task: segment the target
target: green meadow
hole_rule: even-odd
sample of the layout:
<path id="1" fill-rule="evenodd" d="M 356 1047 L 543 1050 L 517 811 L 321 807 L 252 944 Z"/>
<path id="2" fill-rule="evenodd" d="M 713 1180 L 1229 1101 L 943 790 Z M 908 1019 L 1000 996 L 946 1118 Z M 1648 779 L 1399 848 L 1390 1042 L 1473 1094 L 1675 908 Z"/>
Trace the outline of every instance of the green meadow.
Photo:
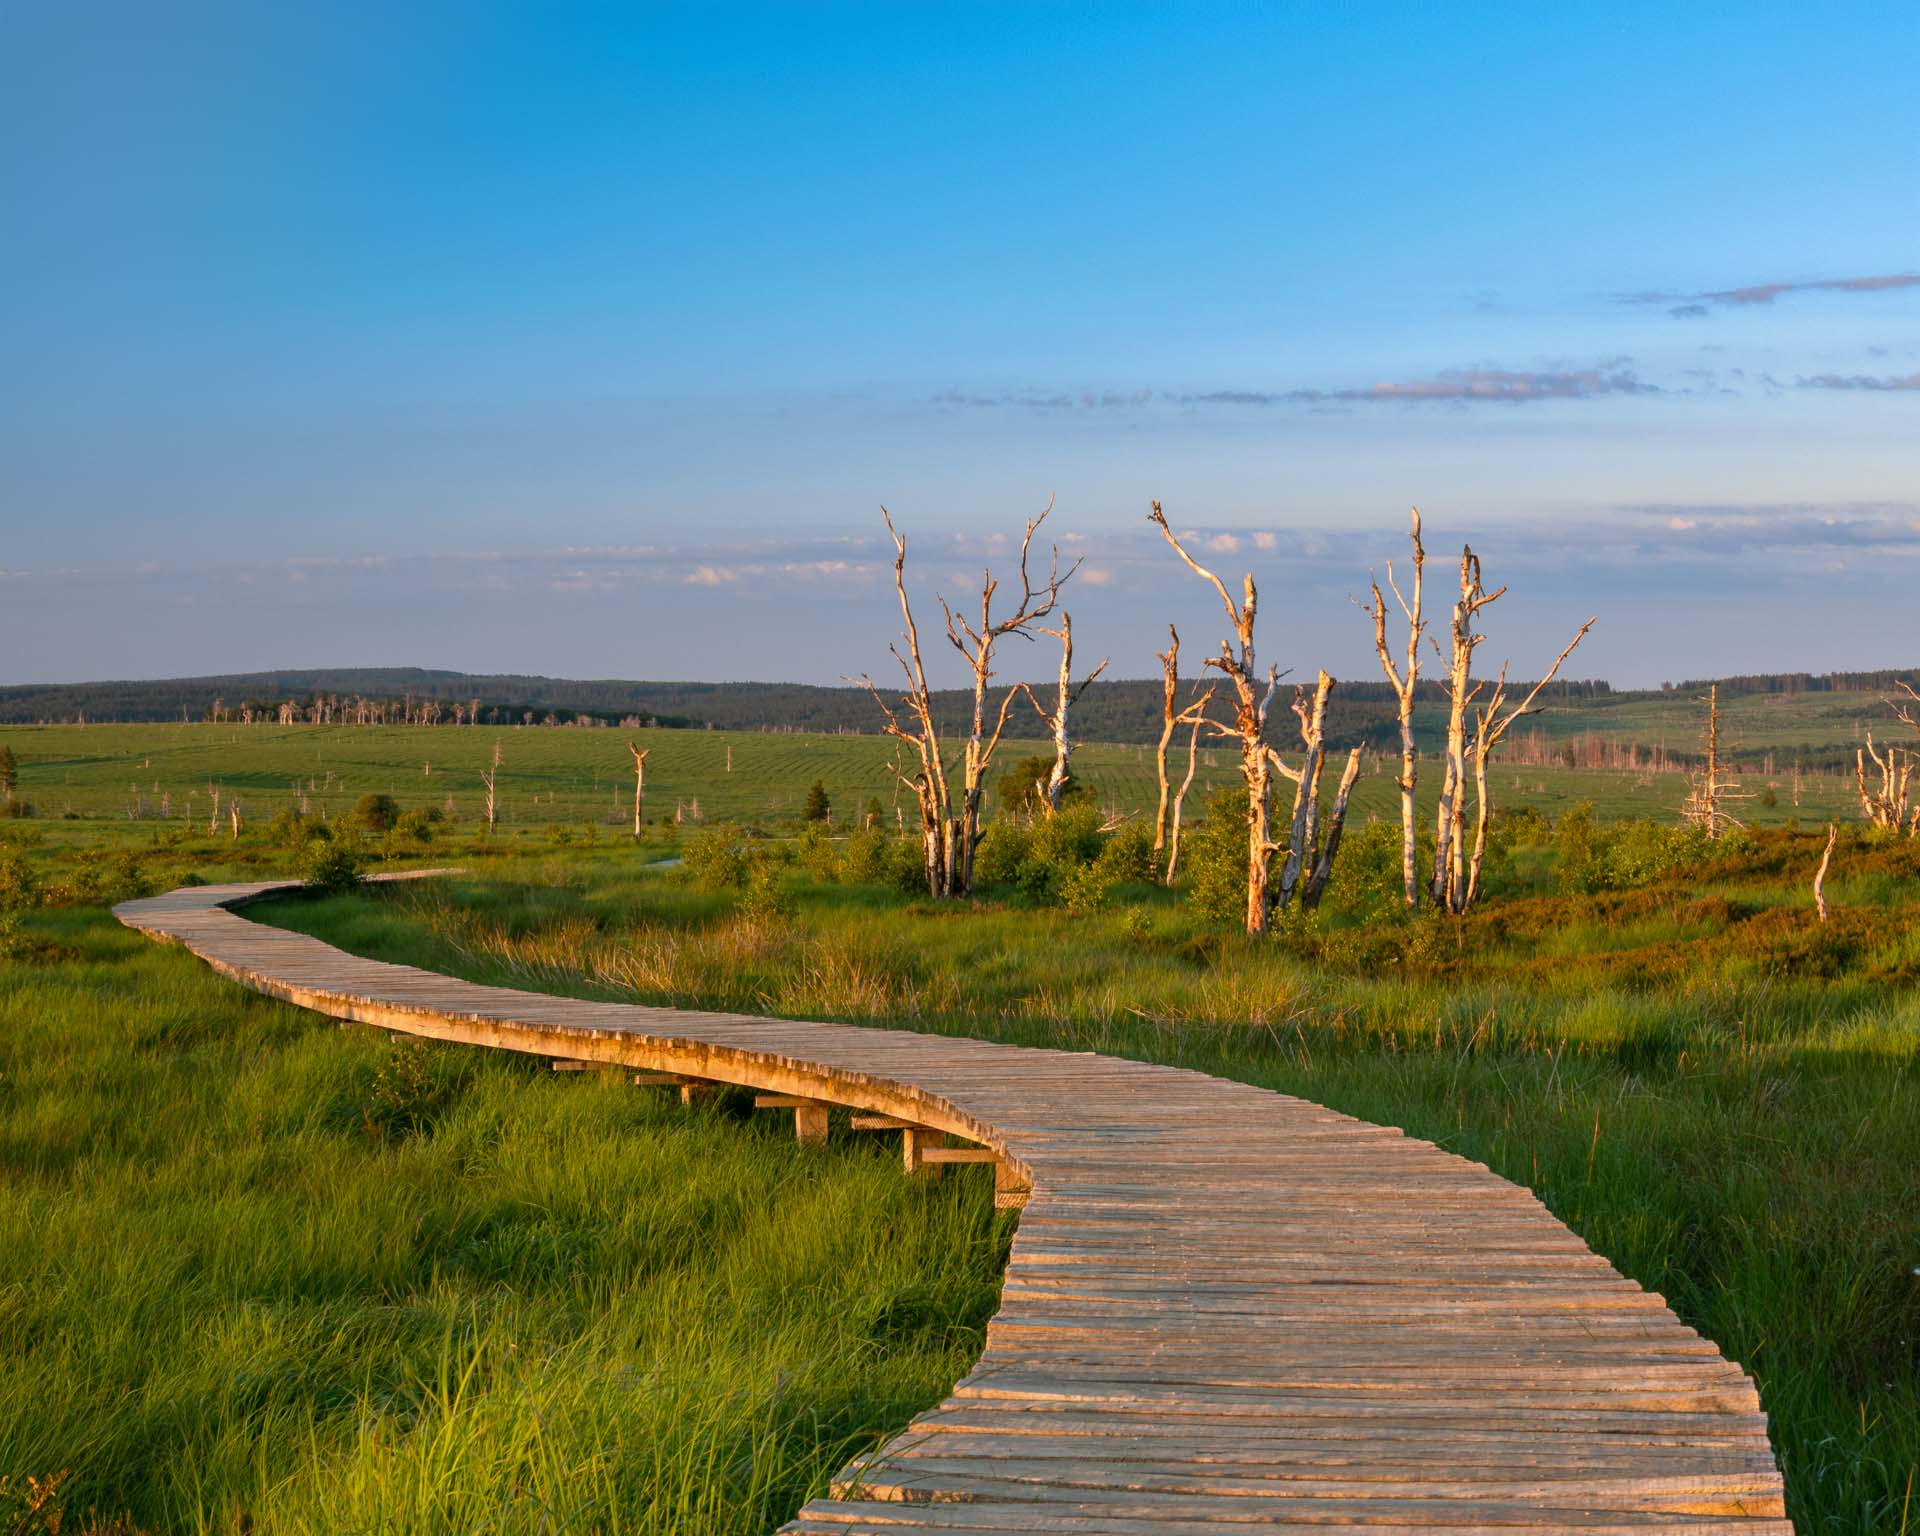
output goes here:
<path id="1" fill-rule="evenodd" d="M 402 806 L 434 809 L 469 823 L 483 814 L 482 776 L 500 747 L 497 821 L 505 827 L 537 831 L 561 823 L 631 828 L 634 781 L 628 739 L 648 750 L 645 812 L 649 820 L 786 822 L 798 817 L 810 784 L 819 779 L 843 818 L 878 799 L 888 825 L 914 807 L 893 776 L 894 745 L 884 736 L 560 727 L 354 727 L 143 724 L 0 728 L 19 760 L 19 795 L 40 819 L 208 822 L 214 788 L 222 794 L 222 816 L 237 794 L 245 819 L 262 820 L 291 804 L 324 816 L 340 816 L 367 793 L 389 794 Z M 1589 801 L 1604 818 L 1671 817 L 1689 790 L 1683 774 L 1515 765 L 1498 768 L 1490 788 L 1502 806 L 1532 805 L 1551 814 Z M 1752 799 L 1739 802 L 1740 817 L 1762 826 L 1854 816 L 1858 803 L 1851 775 L 1803 774 L 1797 806 L 1791 776 L 1781 767 L 1773 776 L 1744 775 Z M 1075 751 L 1075 769 L 1101 802 L 1127 812 L 1151 811 L 1157 791 L 1152 750 L 1143 746 L 1091 742 Z M 1369 761 L 1355 794 L 1356 816 L 1397 817 L 1396 756 Z M 1190 802 L 1195 812 L 1208 793 L 1238 780 L 1235 753 L 1226 747 L 1201 748 Z M 1051 752 L 1050 744 L 1009 739 L 997 762 Z M 1540 717 L 1559 736 L 1575 716 L 1556 708 Z M 1695 706 L 1689 736 L 1672 744 L 1692 751 L 1699 727 Z M 1177 783 L 1186 765 L 1179 755 L 1172 768 Z"/>
<path id="2" fill-rule="evenodd" d="M 892 837 L 845 829 L 887 787 L 877 738 L 654 732 L 646 836 L 630 837 L 631 777 L 617 732 L 502 731 L 504 820 L 492 837 L 475 820 L 475 782 L 493 732 L 97 726 L 5 732 L 36 815 L 0 824 L 0 1078 L 0 1466 L 2 1531 L 765 1531 L 964 1372 L 980 1346 L 1010 1228 L 972 1168 L 925 1187 L 899 1178 L 893 1149 L 848 1134 L 801 1154 L 784 1119 L 731 1100 L 691 1113 L 656 1091 L 460 1049 L 390 1042 L 251 996 L 110 921 L 110 902 L 187 879 L 259 878 L 308 867 L 321 818 L 367 869 L 459 864 L 459 876 L 281 900 L 248 911 L 356 951 L 487 981 L 586 996 L 890 1024 L 1162 1060 L 1289 1091 L 1436 1141 L 1516 1180 L 1757 1377 L 1801 1532 L 1905 1532 L 1920 1458 L 1920 1134 L 1920 845 L 1844 827 L 1818 923 L 1808 883 L 1848 786 L 1813 780 L 1826 802 L 1763 808 L 1773 824 L 1714 846 L 1672 829 L 1668 777 L 1507 770 L 1487 901 L 1462 920 L 1397 912 L 1386 780 L 1370 780 L 1325 907 L 1252 944 L 1212 910 L 1234 827 L 1196 819 L 1179 890 L 1143 882 L 1138 831 L 1110 828 L 1092 807 L 1136 808 L 1152 794 L 1151 757 L 1089 746 L 1076 759 L 1092 805 L 1039 828 L 1005 816 L 990 833 L 979 897 L 960 907 L 928 903 Z M 353 831 L 352 806 L 384 793 L 441 819 Z M 131 819 L 115 797 L 195 792 L 199 814 Z M 208 777 L 247 807 L 240 833 L 205 825 Z M 793 818 L 817 777 L 840 823 L 806 831 Z M 697 793 L 703 822 L 671 820 Z"/>

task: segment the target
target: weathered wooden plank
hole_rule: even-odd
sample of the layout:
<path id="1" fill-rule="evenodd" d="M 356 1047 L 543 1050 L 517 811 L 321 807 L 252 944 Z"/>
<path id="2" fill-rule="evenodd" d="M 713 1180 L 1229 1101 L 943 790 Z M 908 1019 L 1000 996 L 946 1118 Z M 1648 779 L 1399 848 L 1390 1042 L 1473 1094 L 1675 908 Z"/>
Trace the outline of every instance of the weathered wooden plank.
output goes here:
<path id="1" fill-rule="evenodd" d="M 1188 1536 L 1245 1528 L 1406 1536 L 1505 1530 L 1587 1536 L 1785 1536 L 1781 1487 L 1752 1383 L 1654 1296 L 1618 1274 L 1525 1191 L 1444 1150 L 1290 1096 L 1151 1064 L 898 1031 L 591 1002 L 484 986 L 342 954 L 315 940 L 250 923 L 229 910 L 279 885 L 189 888 L 115 909 L 130 927 L 183 944 L 238 983 L 350 1024 L 544 1056 L 560 1071 L 619 1070 L 693 1098 L 730 1084 L 794 1115 L 801 1143 L 825 1139 L 830 1105 L 850 1108 L 856 1130 L 900 1130 L 906 1171 L 930 1177 L 948 1162 L 991 1162 L 997 1205 L 1026 1208 L 984 1355 L 944 1403 L 840 1476 L 834 1498 L 813 1500 L 787 1530 L 818 1536 L 936 1530 L 1004 1536 L 1031 1531 Z"/>

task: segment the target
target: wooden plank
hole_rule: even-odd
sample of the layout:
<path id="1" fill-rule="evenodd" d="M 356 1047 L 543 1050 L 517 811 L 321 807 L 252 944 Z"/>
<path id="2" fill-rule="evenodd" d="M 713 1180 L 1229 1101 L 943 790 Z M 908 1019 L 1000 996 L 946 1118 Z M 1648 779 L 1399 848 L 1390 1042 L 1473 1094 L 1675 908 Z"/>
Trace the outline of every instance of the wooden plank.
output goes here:
<path id="1" fill-rule="evenodd" d="M 1119 1536 L 1197 1536 L 1239 1528 L 1416 1536 L 1472 1530 L 1595 1535 L 1786 1536 L 1781 1486 L 1752 1382 L 1664 1305 L 1591 1252 L 1531 1195 L 1461 1156 L 1293 1097 L 1151 1064 L 873 1028 L 583 1001 L 497 988 L 345 955 L 313 939 L 252 924 L 230 909 L 285 886 L 267 883 L 184 889 L 115 909 L 131 928 L 182 944 L 238 983 L 348 1024 L 553 1058 L 555 1070 L 621 1070 L 694 1100 L 728 1084 L 753 1091 L 758 1106 L 792 1110 L 802 1145 L 825 1140 L 830 1105 L 850 1108 L 855 1129 L 900 1131 L 906 1171 L 930 1178 L 948 1163 L 991 1162 L 996 1206 L 1025 1209 L 983 1356 L 943 1403 L 836 1479 L 836 1497 L 812 1500 L 787 1530 L 817 1536 L 938 1530 L 1000 1536 L 1043 1530 Z"/>

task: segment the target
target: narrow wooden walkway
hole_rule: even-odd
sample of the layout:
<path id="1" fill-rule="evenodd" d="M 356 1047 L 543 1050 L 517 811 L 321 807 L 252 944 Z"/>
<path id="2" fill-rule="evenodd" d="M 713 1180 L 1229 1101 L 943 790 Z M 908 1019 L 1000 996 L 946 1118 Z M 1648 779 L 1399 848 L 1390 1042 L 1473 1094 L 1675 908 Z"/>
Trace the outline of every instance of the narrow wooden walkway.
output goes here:
<path id="1" fill-rule="evenodd" d="M 1590 1250 L 1528 1192 L 1434 1146 L 1284 1095 L 1173 1068 L 897 1031 L 560 999 L 353 957 L 316 940 L 246 921 L 228 908 L 283 886 L 193 887 L 116 908 L 123 923 L 186 947 L 241 984 L 323 1014 L 429 1037 L 634 1069 L 656 1081 L 745 1085 L 794 1110 L 803 1137 L 824 1128 L 817 1105 L 850 1106 L 874 1126 L 898 1126 L 909 1151 L 994 1161 L 1003 1202 L 1026 1205 L 983 1357 L 952 1393 L 783 1528 L 815 1536 L 1055 1531 L 1140 1536 L 1334 1528 L 1380 1536 L 1442 1532 L 1789 1533 L 1757 1392 L 1738 1366 Z"/>

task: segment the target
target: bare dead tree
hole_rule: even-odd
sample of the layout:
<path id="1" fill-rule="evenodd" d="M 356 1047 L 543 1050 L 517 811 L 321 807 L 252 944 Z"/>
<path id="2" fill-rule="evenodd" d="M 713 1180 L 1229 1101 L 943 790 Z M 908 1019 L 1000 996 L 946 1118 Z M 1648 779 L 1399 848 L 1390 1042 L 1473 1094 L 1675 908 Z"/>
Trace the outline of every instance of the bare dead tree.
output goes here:
<path id="1" fill-rule="evenodd" d="M 1911 792 L 1914 763 L 1913 755 L 1891 745 L 1883 749 L 1877 747 L 1869 730 L 1864 747 L 1856 751 L 1856 781 L 1864 819 L 1876 827 L 1920 836 L 1920 806 L 1912 803 Z M 1873 764 L 1874 776 L 1870 779 L 1867 770 L 1869 760 Z"/>
<path id="2" fill-rule="evenodd" d="M 243 823 L 241 803 L 237 795 L 229 800 L 229 811 L 231 834 L 231 840 L 238 842 Z"/>
<path id="3" fill-rule="evenodd" d="M 490 766 L 480 775 L 484 791 L 484 811 L 487 829 L 490 835 L 495 829 L 497 812 L 497 772 L 503 761 L 503 755 L 500 742 L 497 738 L 492 749 Z"/>
<path id="4" fill-rule="evenodd" d="M 214 836 L 217 832 L 222 794 L 222 790 L 210 781 L 208 787 L 211 803 L 207 832 L 209 837 Z"/>
<path id="5" fill-rule="evenodd" d="M 1916 762 L 1915 753 L 1889 745 L 1883 750 L 1876 748 L 1869 730 L 1865 748 L 1856 752 L 1856 778 L 1864 817 L 1874 825 L 1920 837 L 1920 805 L 1913 802 L 1911 791 Z M 1906 699 L 1884 699 L 1897 720 L 1920 733 L 1920 718 L 1912 706 L 1920 704 L 1920 694 L 1911 683 L 1903 681 L 1897 684 Z M 1877 787 L 1870 789 L 1865 765 L 1871 759 L 1878 782 Z"/>
<path id="6" fill-rule="evenodd" d="M 1397 782 L 1400 791 L 1404 901 L 1410 909 L 1419 906 L 1419 884 L 1417 852 L 1416 795 L 1419 760 L 1413 728 L 1413 712 L 1420 666 L 1420 643 L 1425 631 L 1423 608 L 1424 553 L 1419 510 L 1411 510 L 1410 538 L 1412 547 L 1411 601 L 1396 583 L 1391 562 L 1386 567 L 1387 584 L 1408 626 L 1403 665 L 1397 666 L 1389 646 L 1387 632 L 1388 610 L 1378 582 L 1371 583 L 1371 607 L 1376 649 L 1384 674 L 1396 694 L 1401 745 L 1401 771 Z"/>
<path id="7" fill-rule="evenodd" d="M 1022 683 L 1010 687 L 994 711 L 988 705 L 997 643 L 1012 636 L 1030 640 L 1040 620 L 1054 612 L 1062 588 L 1080 566 L 1078 560 L 1062 573 L 1056 546 L 1045 582 L 1036 585 L 1029 560 L 1034 536 L 1053 508 L 1051 498 L 1045 510 L 1027 523 L 1019 552 L 1020 598 L 1012 613 L 995 619 L 992 605 L 999 585 L 989 570 L 983 576 L 978 622 L 973 622 L 940 599 L 948 640 L 967 663 L 972 678 L 970 726 L 961 756 L 958 786 L 951 781 L 944 758 L 916 625 L 904 580 L 906 544 L 883 506 L 883 518 L 896 547 L 895 584 L 904 624 L 902 640 L 890 648 L 907 685 L 896 706 L 889 705 L 869 678 L 861 679 L 885 716 L 884 731 L 912 747 L 920 763 L 914 773 L 900 777 L 918 799 L 929 892 L 937 898 L 971 894 L 973 857 L 981 835 L 980 814 L 991 761 L 1003 735 L 1014 699 L 1031 691 Z"/>
<path id="8" fill-rule="evenodd" d="M 1186 772 L 1180 787 L 1172 802 L 1168 831 L 1165 883 L 1170 888 L 1174 883 L 1179 855 L 1184 800 L 1194 779 L 1197 765 L 1197 744 L 1202 728 L 1210 724 L 1205 711 L 1217 691 L 1210 686 L 1182 717 L 1190 720 L 1190 728 Z"/>
<path id="9" fill-rule="evenodd" d="M 1488 787 L 1488 767 L 1492 754 L 1515 722 L 1536 711 L 1536 700 L 1557 675 L 1563 664 L 1591 629 L 1598 617 L 1590 617 L 1556 658 L 1549 669 L 1517 705 L 1507 707 L 1507 665 L 1503 664 L 1490 696 L 1475 708 L 1475 741 L 1472 749 L 1475 789 L 1475 823 L 1473 844 L 1462 911 L 1477 899 L 1485 855 L 1491 803 Z"/>
<path id="10" fill-rule="evenodd" d="M 1336 684 L 1323 669 L 1310 696 L 1304 688 L 1297 690 L 1292 707 L 1298 721 L 1302 743 L 1302 759 L 1297 770 L 1288 767 L 1277 753 L 1268 749 L 1272 768 L 1295 785 L 1295 799 L 1286 856 L 1279 879 L 1276 907 L 1284 910 L 1298 891 L 1303 907 L 1317 907 L 1337 854 L 1351 790 L 1359 774 L 1363 748 L 1356 744 L 1350 751 L 1323 833 L 1321 822 L 1321 780 L 1326 757 L 1325 724 L 1327 706 Z"/>
<path id="11" fill-rule="evenodd" d="M 1727 770 L 1720 749 L 1720 722 L 1717 704 L 1717 685 L 1712 685 L 1707 701 L 1709 707 L 1705 743 L 1705 769 L 1695 776 L 1694 783 L 1681 807 L 1683 821 L 1703 828 L 1709 840 L 1718 840 L 1730 829 L 1738 829 L 1743 825 L 1725 808 L 1729 800 L 1754 798 L 1751 794 L 1739 792 L 1738 782 Z"/>
<path id="12" fill-rule="evenodd" d="M 1830 823 L 1830 831 L 1823 855 L 1813 880 L 1813 894 L 1818 920 L 1824 924 L 1828 919 L 1829 912 L 1824 893 L 1824 885 L 1837 839 L 1837 823 Z"/>
<path id="13" fill-rule="evenodd" d="M 1029 689 L 1028 695 L 1043 723 L 1048 727 L 1055 749 L 1054 762 L 1045 783 L 1043 792 L 1048 816 L 1057 814 L 1069 775 L 1070 759 L 1074 744 L 1069 733 L 1069 711 L 1086 689 L 1107 668 L 1108 660 L 1104 659 L 1077 684 L 1072 681 L 1073 644 L 1071 616 L 1063 610 L 1059 628 L 1036 625 L 1036 632 L 1052 636 L 1061 642 L 1061 660 L 1053 709 L 1048 710 Z"/>
<path id="14" fill-rule="evenodd" d="M 1167 757 L 1170 744 L 1180 725 L 1191 724 L 1194 728 L 1189 754 L 1189 771 L 1186 783 L 1190 784 L 1198 733 L 1206 707 L 1217 691 L 1211 687 L 1182 709 L 1177 702 L 1179 681 L 1178 664 L 1180 641 L 1176 628 L 1169 624 L 1170 645 L 1167 651 L 1158 653 L 1163 672 L 1163 725 L 1156 749 L 1156 769 L 1158 789 L 1154 850 L 1157 854 L 1167 849 L 1170 841 L 1170 805 Z M 1171 884 L 1173 860 L 1170 856 L 1167 879 Z"/>
<path id="15" fill-rule="evenodd" d="M 634 810 L 634 821 L 633 834 L 636 838 L 642 835 L 644 792 L 644 764 L 651 749 L 641 749 L 630 740 L 629 747 L 633 759 L 635 775 Z"/>
<path id="16" fill-rule="evenodd" d="M 1468 546 L 1463 546 L 1459 580 L 1459 596 L 1453 606 L 1449 627 L 1449 652 L 1441 658 L 1447 666 L 1448 723 L 1436 817 L 1436 837 L 1430 892 L 1434 904 L 1452 912 L 1465 910 L 1466 874 L 1463 844 L 1464 800 L 1468 758 L 1467 731 L 1468 712 L 1477 690 L 1471 679 L 1473 654 L 1484 638 L 1473 627 L 1480 611 L 1505 593 L 1504 586 L 1489 594 L 1483 586 L 1480 563 Z"/>
<path id="17" fill-rule="evenodd" d="M 1484 586 L 1480 561 L 1468 545 L 1462 548 L 1458 597 L 1451 609 L 1448 651 L 1442 654 L 1436 641 L 1433 648 L 1448 669 L 1443 687 L 1448 701 L 1448 722 L 1436 819 L 1436 838 L 1430 892 L 1433 904 L 1451 912 L 1464 913 L 1478 894 L 1478 870 L 1484 857 L 1486 821 L 1490 811 L 1485 782 L 1489 755 L 1514 721 L 1533 710 L 1534 703 L 1596 620 L 1589 618 L 1518 707 L 1507 709 L 1505 665 L 1490 696 L 1481 702 L 1487 684 L 1472 680 L 1473 655 L 1486 638 L 1476 627 L 1479 614 L 1507 592 L 1505 585 L 1490 592 Z M 1467 788 L 1470 764 L 1477 793 L 1474 846 L 1470 856 L 1466 839 Z"/>
<path id="18" fill-rule="evenodd" d="M 1148 515 L 1183 562 L 1217 591 L 1234 632 L 1234 640 L 1221 642 L 1219 655 L 1207 657 L 1205 665 L 1217 668 L 1234 689 L 1235 718 L 1231 727 L 1213 723 L 1217 733 L 1237 737 L 1247 798 L 1247 898 L 1244 927 L 1251 936 L 1267 932 L 1269 924 L 1268 886 L 1271 854 L 1278 848 L 1270 836 L 1272 757 L 1265 739 L 1267 716 L 1279 682 L 1278 669 L 1270 667 L 1263 681 L 1258 671 L 1254 640 L 1258 595 L 1251 573 L 1244 578 L 1242 600 L 1236 603 L 1219 577 L 1193 559 L 1170 527 L 1157 500 Z"/>

